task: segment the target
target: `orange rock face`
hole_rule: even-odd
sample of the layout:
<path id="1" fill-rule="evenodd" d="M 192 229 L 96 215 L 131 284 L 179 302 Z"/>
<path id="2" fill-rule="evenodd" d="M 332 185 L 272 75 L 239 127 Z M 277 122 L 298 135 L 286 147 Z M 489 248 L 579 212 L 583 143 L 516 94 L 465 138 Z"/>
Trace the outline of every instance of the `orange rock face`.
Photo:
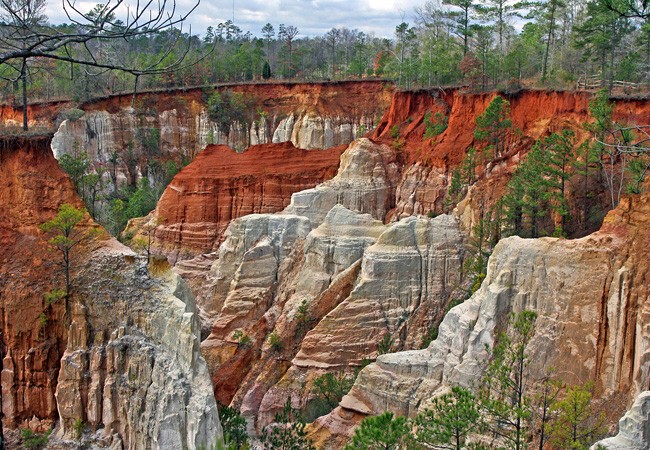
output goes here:
<path id="1" fill-rule="evenodd" d="M 404 145 L 408 162 L 426 162 L 439 167 L 443 165 L 454 166 L 461 162 L 467 149 L 472 146 L 483 147 L 474 139 L 475 121 L 497 94 L 493 92 L 473 94 L 452 89 L 444 91 L 395 92 L 389 109 L 372 135 L 372 139 L 383 140 L 392 139 L 392 131 L 396 126 Z M 582 124 L 590 121 L 588 106 L 593 93 L 587 92 L 523 91 L 515 94 L 502 94 L 510 103 L 513 128 L 521 130 L 522 137 L 518 139 L 510 135 L 510 150 L 526 150 L 533 140 L 550 133 L 568 127 L 579 133 L 583 130 Z M 617 99 L 613 119 L 623 122 L 650 123 L 650 105 L 645 101 Z M 422 138 L 426 128 L 424 116 L 431 112 L 431 121 L 437 111 L 448 117 L 448 126 L 445 132 L 431 139 Z"/>
<path id="2" fill-rule="evenodd" d="M 223 233 L 231 220 L 248 214 L 278 212 L 288 205 L 294 192 L 310 188 L 335 175 L 343 148 L 309 151 L 297 149 L 290 143 L 253 146 L 243 153 L 237 153 L 225 146 L 211 146 L 199 154 L 195 160 L 178 174 L 167 188 L 160 200 L 155 215 L 161 224 L 156 231 L 156 245 L 172 256 L 183 256 L 215 250 L 222 240 Z"/>
<path id="3" fill-rule="evenodd" d="M 0 145 L 0 256 L 0 299 L 3 314 L 0 321 L 3 337 L 2 403 L 5 426 L 17 426 L 34 417 L 51 420 L 57 417 L 56 401 L 54 397 L 61 357 L 66 346 L 67 332 L 63 324 L 63 311 L 59 304 L 47 307 L 43 295 L 56 285 L 56 262 L 59 256 L 49 251 L 44 235 L 38 230 L 38 225 L 52 218 L 61 203 L 79 204 L 69 178 L 61 172 L 49 148 L 50 136 L 35 138 L 5 138 Z M 42 312 L 47 312 L 48 322 L 44 324 L 38 319 Z"/>

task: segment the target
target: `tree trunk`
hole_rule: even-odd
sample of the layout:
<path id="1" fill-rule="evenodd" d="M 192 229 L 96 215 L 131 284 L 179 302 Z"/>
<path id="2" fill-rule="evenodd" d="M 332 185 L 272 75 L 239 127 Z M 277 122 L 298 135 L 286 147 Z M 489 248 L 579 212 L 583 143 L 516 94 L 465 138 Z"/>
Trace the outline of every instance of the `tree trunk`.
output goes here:
<path id="1" fill-rule="evenodd" d="M 27 95 L 27 62 L 26 58 L 23 58 L 20 78 L 21 76 L 22 94 L 22 102 L 23 124 L 23 130 L 26 131 L 28 130 L 28 118 Z"/>

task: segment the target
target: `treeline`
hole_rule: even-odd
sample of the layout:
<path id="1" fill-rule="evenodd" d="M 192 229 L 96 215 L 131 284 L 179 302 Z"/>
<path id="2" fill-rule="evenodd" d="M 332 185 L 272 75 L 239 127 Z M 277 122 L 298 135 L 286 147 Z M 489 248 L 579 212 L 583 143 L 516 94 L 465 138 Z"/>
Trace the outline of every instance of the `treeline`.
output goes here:
<path id="1" fill-rule="evenodd" d="M 118 65 L 139 67 L 175 61 L 182 55 L 190 63 L 171 71 L 140 76 L 136 83 L 139 89 L 203 85 L 220 82 L 236 82 L 269 79 L 330 80 L 370 76 L 392 78 L 401 86 L 407 88 L 465 84 L 475 89 L 516 88 L 523 84 L 550 88 L 600 85 L 611 89 L 618 85 L 629 89 L 650 84 L 650 6 L 645 2 L 630 0 L 549 0 L 513 2 L 504 0 L 475 1 L 471 0 L 431 0 L 415 10 L 413 22 L 397 25 L 392 39 L 382 38 L 353 29 L 334 28 L 322 36 L 302 37 L 297 26 L 267 23 L 260 31 L 244 31 L 231 21 L 210 26 L 204 36 L 192 35 L 173 29 L 116 41 L 94 40 L 88 44 L 97 59 L 109 60 Z M 136 86 L 135 76 L 121 72 L 93 70 L 83 66 L 49 59 L 32 58 L 29 62 L 28 79 L 29 98 L 33 101 L 60 98 L 83 100 L 110 93 L 132 91 Z M 16 82 L 6 84 L 2 92 L 5 102 L 21 102 Z M 84 31 L 68 24 L 55 27 L 62 34 Z M 0 66 L 0 74 L 11 69 Z"/>

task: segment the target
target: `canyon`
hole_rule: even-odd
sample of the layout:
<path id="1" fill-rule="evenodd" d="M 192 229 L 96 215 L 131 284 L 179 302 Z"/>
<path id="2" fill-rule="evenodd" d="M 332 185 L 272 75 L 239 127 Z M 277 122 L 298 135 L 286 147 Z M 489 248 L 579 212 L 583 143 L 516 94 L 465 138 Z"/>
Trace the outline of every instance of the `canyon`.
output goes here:
<path id="1" fill-rule="evenodd" d="M 313 422 L 309 432 L 317 448 L 342 448 L 362 418 L 387 411 L 412 417 L 453 384 L 472 388 L 484 372 L 496 335 L 507 330 L 509 314 L 531 309 L 539 315 L 529 348 L 531 378 L 542 379 L 551 366 L 569 386 L 593 381 L 596 407 L 605 410 L 611 434 L 619 434 L 600 442 L 607 448 L 646 448 L 633 442 L 649 438 L 650 340 L 648 333 L 650 196 L 646 193 L 627 196 L 600 221 L 589 222 L 579 212 L 586 193 L 579 182 L 568 183 L 569 205 L 573 213 L 568 227 L 577 239 L 508 237 L 495 245 L 482 286 L 468 298 L 465 264 L 470 255 L 474 230 L 484 211 L 501 197 L 515 169 L 537 139 L 565 128 L 573 130 L 579 143 L 589 138 L 589 92 L 523 91 L 507 95 L 513 125 L 504 154 L 476 168 L 477 180 L 454 209 L 447 202 L 452 170 L 461 164 L 469 148 L 482 146 L 474 137 L 475 122 L 496 94 L 463 92 L 458 89 L 402 92 L 378 81 L 321 84 L 238 85 L 231 89 L 252 96 L 265 113 L 247 128 L 234 122 L 226 133 L 207 118 L 205 92 L 198 90 L 110 98 L 82 106 L 83 116 L 59 122 L 55 137 L 6 140 L 0 155 L 0 200 L 11 207 L 0 213 L 2 326 L 6 347 L 2 373 L 4 426 L 45 430 L 57 424 L 56 439 L 71 440 L 74 421 L 81 418 L 96 443 L 117 448 L 197 448 L 222 438 L 214 400 L 237 408 L 246 419 L 249 434 L 260 434 L 287 402 Z M 55 260 L 38 225 L 53 217 L 61 203 L 82 204 L 54 158 L 74 148 L 85 150 L 96 164 L 105 164 L 113 152 L 125 152 L 142 126 L 159 130 L 161 156 L 190 160 L 166 188 L 154 212 L 128 225 L 136 236 L 148 227 L 154 229 L 152 262 L 101 232 L 81 247 L 73 279 L 76 299 L 68 327 L 60 304 L 46 305 L 42 296 L 56 285 Z M 327 415 L 318 405 L 313 382 L 325 373 L 357 378 L 350 392 Z M 650 102 L 639 100 L 618 100 L 613 115 L 619 121 L 650 124 Z M 71 108 L 71 104 L 34 106 L 33 123 L 55 123 L 57 113 Z M 447 117 L 447 128 L 436 136 L 425 138 L 429 119 L 437 112 Z M 6 107 L 1 114 L 6 124 L 15 119 Z M 49 319 L 43 328 L 38 319 L 45 310 Z M 120 179 L 135 175 L 122 166 Z M 87 217 L 83 229 L 98 227 Z"/>

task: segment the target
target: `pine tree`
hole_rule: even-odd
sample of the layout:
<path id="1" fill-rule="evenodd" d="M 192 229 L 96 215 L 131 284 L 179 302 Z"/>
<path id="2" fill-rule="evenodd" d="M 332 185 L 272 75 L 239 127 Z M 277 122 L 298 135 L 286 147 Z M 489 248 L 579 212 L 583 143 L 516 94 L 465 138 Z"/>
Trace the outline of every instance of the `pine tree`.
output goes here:
<path id="1" fill-rule="evenodd" d="M 473 137 L 479 141 L 487 141 L 488 145 L 494 152 L 495 157 L 501 156 L 505 149 L 507 131 L 512 128 L 512 122 L 510 119 L 510 104 L 507 100 L 500 96 L 496 96 L 481 115 L 476 118 L 476 129 Z"/>
<path id="2" fill-rule="evenodd" d="M 407 418 L 400 416 L 395 417 L 392 412 L 386 412 L 380 415 L 369 417 L 363 420 L 360 425 L 356 430 L 349 444 L 345 446 L 344 450 L 373 450 L 377 449 L 390 450 L 396 450 L 404 447 L 406 441 L 408 440 L 410 432 Z"/>
<path id="3" fill-rule="evenodd" d="M 485 375 L 479 395 L 483 416 L 486 420 L 489 429 L 507 443 L 508 447 L 518 450 L 523 449 L 528 441 L 529 428 L 532 411 L 531 387 L 529 382 L 527 370 L 529 359 L 526 348 L 534 333 L 537 314 L 531 310 L 512 315 L 509 322 L 510 334 L 500 333 L 492 352 L 492 358 Z"/>
<path id="4" fill-rule="evenodd" d="M 61 254 L 62 260 L 59 264 L 64 274 L 65 292 L 65 309 L 66 321 L 70 321 L 70 313 L 69 300 L 72 286 L 71 281 L 72 253 L 75 248 L 90 235 L 78 228 L 79 223 L 82 221 L 86 212 L 85 209 L 78 209 L 69 204 L 63 204 L 54 218 L 40 225 L 40 229 L 46 233 L 52 233 L 55 235 L 49 239 L 48 243 Z"/>
<path id="5" fill-rule="evenodd" d="M 550 441 L 559 448 L 567 448 L 577 450 L 585 450 L 606 432 L 604 415 L 595 415 L 592 406 L 592 399 L 593 383 L 588 383 L 585 385 L 568 388 L 564 397 L 553 405 L 552 410 L 557 415 L 550 428 Z"/>
<path id="6" fill-rule="evenodd" d="M 469 49 L 469 39 L 472 35 L 470 26 L 472 21 L 475 17 L 475 14 L 478 9 L 479 5 L 472 0 L 443 0 L 442 4 L 450 6 L 460 9 L 458 10 L 450 10 L 446 12 L 446 15 L 452 24 L 452 28 L 455 34 L 462 40 L 463 52 L 463 56 L 465 56 Z"/>
<path id="7" fill-rule="evenodd" d="M 425 448 L 461 450 L 464 446 L 468 434 L 479 428 L 481 424 L 478 401 L 470 391 L 462 387 L 454 386 L 450 392 L 434 399 L 431 407 L 416 416 L 415 421 L 417 428 L 414 440 L 419 444 L 423 444 Z"/>
<path id="8" fill-rule="evenodd" d="M 261 439 L 264 450 L 315 450 L 315 448 L 307 437 L 307 433 L 305 430 L 305 423 L 297 412 L 292 409 L 290 399 L 287 399 L 283 409 L 275 415 L 275 423 L 263 428 Z"/>
<path id="9" fill-rule="evenodd" d="M 542 168 L 547 176 L 546 180 L 548 188 L 552 191 L 552 209 L 561 216 L 561 223 L 558 232 L 561 237 L 565 234 L 566 224 L 570 216 L 570 211 L 566 196 L 566 185 L 570 178 L 571 169 L 576 159 L 576 154 L 574 138 L 574 133 L 566 129 L 559 133 L 554 133 L 541 141 L 541 146 L 545 147 L 545 163 Z"/>

